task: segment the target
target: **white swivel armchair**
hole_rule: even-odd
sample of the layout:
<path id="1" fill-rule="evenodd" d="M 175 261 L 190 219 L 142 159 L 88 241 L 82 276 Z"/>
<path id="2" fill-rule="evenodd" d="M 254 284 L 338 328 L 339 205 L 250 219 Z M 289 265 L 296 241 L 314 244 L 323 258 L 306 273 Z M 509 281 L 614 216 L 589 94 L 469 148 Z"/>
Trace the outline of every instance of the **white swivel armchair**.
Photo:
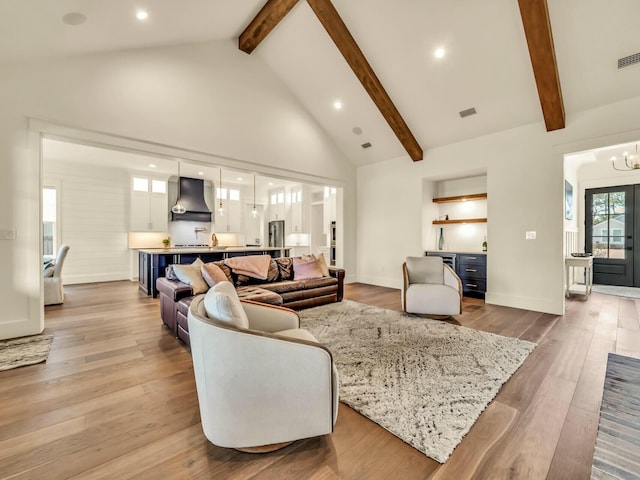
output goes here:
<path id="1" fill-rule="evenodd" d="M 422 314 L 438 318 L 445 318 L 451 315 L 461 314 L 462 302 L 462 285 L 460 279 L 452 268 L 443 262 L 442 258 L 438 256 L 426 256 L 424 257 L 407 257 L 403 267 L 403 278 L 402 301 L 403 311 L 416 314 Z"/>
<path id="2" fill-rule="evenodd" d="M 219 282 L 204 295 L 197 296 L 191 304 L 188 314 L 190 341 L 202 426 L 205 435 L 214 445 L 250 452 L 267 452 L 281 448 L 297 440 L 331 433 L 337 416 L 338 404 L 338 376 L 330 352 L 307 331 L 299 328 L 299 317 L 293 310 L 240 300 L 231 282 Z"/>
<path id="3" fill-rule="evenodd" d="M 62 304 L 64 300 L 64 295 L 63 284 L 61 274 L 64 262 L 66 258 L 69 249 L 69 245 L 61 245 L 59 249 L 55 260 L 55 264 L 45 269 L 43 274 L 44 276 L 43 282 L 44 294 L 44 305 L 51 305 Z"/>

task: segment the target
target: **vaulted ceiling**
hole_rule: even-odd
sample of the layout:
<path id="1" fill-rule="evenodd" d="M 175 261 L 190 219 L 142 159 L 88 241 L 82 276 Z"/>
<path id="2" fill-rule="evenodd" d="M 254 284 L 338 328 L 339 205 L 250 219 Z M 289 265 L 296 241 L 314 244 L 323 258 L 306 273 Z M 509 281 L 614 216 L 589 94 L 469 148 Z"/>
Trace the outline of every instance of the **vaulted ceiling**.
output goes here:
<path id="1" fill-rule="evenodd" d="M 542 131 L 545 127 L 518 3 L 512 0 L 451 0 L 446 2 L 430 0 L 332 0 L 336 9 L 427 156 L 430 148 L 537 121 Z M 261 9 L 266 0 L 154 0 L 135 4 L 148 10 L 149 18 L 144 22 L 136 21 L 130 0 L 7 0 L 0 3 L 0 65 L 27 59 L 214 40 L 237 41 L 239 35 Z M 269 65 L 347 156 L 358 165 L 408 155 L 306 2 L 300 0 L 253 53 Z M 640 96 L 640 63 L 618 70 L 617 59 L 640 52 L 637 21 L 640 16 L 640 3 L 636 0 L 547 0 L 567 124 L 571 124 L 573 115 L 581 110 Z M 70 12 L 80 12 L 88 18 L 85 23 L 75 26 L 64 24 L 61 17 Z M 462 119 L 458 112 L 473 107 L 478 113 Z M 444 58 L 433 57 L 436 48 L 445 48 Z M 333 108 L 336 99 L 343 103 L 341 111 Z M 369 141 L 371 148 L 360 147 Z"/>

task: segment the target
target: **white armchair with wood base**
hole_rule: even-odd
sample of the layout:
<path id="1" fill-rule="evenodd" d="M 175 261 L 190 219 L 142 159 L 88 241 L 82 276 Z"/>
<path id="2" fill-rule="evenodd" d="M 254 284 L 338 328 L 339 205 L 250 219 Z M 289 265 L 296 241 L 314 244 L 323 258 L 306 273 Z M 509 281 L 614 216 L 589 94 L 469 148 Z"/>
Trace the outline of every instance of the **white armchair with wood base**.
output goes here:
<path id="1" fill-rule="evenodd" d="M 338 410 L 338 377 L 331 353 L 307 331 L 299 328 L 299 317 L 294 311 L 284 308 L 239 300 L 232 284 L 228 282 L 219 282 L 204 295 L 196 297 L 191 304 L 188 315 L 191 349 L 203 431 L 208 440 L 218 446 L 253 452 L 273 451 L 297 440 L 332 433 Z"/>
<path id="2" fill-rule="evenodd" d="M 426 256 L 424 257 L 407 257 L 403 267 L 403 277 L 402 300 L 403 311 L 408 313 L 421 314 L 442 318 L 461 313 L 462 303 L 462 287 L 461 280 L 450 266 L 444 263 L 440 256 Z"/>
<path id="3" fill-rule="evenodd" d="M 61 275 L 62 269 L 69 249 L 69 245 L 61 245 L 54 263 L 51 267 L 46 268 L 43 273 L 44 277 L 43 281 L 44 297 L 44 306 L 62 304 L 64 300 L 64 296 L 63 283 Z"/>

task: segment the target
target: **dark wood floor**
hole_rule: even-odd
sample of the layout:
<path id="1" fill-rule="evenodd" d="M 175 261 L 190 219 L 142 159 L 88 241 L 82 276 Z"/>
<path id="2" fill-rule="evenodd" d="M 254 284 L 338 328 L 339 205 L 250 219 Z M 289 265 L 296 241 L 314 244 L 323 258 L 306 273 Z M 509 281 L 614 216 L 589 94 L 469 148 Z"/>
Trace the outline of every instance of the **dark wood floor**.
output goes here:
<path id="1" fill-rule="evenodd" d="M 569 300 L 565 317 L 487 305 L 475 300 L 465 301 L 464 313 L 456 319 L 464 326 L 537 342 L 538 347 L 497 395 L 444 466 L 433 461 L 342 404 L 333 435 L 301 441 L 273 454 L 253 455 L 215 447 L 206 440 L 201 432 L 190 354 L 160 323 L 158 301 L 143 296 L 130 281 L 66 287 L 65 305 L 46 308 L 46 330 L 55 336 L 48 363 L 0 372 L 0 478 L 31 479 L 95 478 L 178 479 L 196 478 L 239 479 L 581 479 L 589 478 L 607 355 L 608 351 L 640 356 L 639 300 L 593 294 L 588 301 Z M 401 299 L 397 290 L 358 284 L 347 285 L 346 298 L 399 311 Z"/>

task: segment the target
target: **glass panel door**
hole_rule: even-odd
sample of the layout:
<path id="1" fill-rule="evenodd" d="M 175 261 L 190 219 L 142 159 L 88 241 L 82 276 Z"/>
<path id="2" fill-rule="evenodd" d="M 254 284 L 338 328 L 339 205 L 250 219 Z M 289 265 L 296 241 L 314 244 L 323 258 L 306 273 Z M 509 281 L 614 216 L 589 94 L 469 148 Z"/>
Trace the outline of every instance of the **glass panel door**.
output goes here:
<path id="1" fill-rule="evenodd" d="M 633 280 L 633 186 L 620 186 L 592 189 L 586 190 L 585 200 L 586 210 L 586 239 L 585 251 L 593 253 L 594 258 L 594 283 L 632 286 Z"/>

